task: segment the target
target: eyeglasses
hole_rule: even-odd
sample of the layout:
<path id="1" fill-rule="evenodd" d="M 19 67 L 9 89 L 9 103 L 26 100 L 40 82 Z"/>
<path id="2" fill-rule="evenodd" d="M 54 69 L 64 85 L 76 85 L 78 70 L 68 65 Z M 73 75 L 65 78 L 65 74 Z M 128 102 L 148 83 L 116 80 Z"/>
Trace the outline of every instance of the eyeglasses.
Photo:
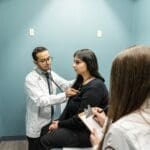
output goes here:
<path id="1" fill-rule="evenodd" d="M 45 59 L 37 60 L 39 62 L 43 64 L 47 62 L 52 62 L 53 61 L 53 57 L 50 57 L 49 55 L 49 57 Z"/>

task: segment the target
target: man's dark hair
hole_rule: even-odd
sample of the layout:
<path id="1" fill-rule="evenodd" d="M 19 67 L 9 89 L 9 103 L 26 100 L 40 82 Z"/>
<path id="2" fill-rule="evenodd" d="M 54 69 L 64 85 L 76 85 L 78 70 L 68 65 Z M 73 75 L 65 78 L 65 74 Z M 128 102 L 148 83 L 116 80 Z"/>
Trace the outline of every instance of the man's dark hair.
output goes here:
<path id="1" fill-rule="evenodd" d="M 33 50 L 32 55 L 33 60 L 37 61 L 38 57 L 37 59 L 37 53 L 45 51 L 47 51 L 47 48 L 43 47 L 37 47 Z"/>

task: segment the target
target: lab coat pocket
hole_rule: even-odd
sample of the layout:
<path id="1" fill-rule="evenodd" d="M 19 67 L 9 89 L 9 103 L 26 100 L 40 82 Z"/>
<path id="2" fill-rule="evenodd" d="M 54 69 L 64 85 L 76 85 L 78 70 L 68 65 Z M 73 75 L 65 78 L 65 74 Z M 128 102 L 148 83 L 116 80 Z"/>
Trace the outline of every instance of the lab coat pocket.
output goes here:
<path id="1" fill-rule="evenodd" d="M 48 106 L 44 107 L 40 107 L 39 110 L 39 116 L 46 119 L 50 119 L 51 117 L 51 106 Z"/>

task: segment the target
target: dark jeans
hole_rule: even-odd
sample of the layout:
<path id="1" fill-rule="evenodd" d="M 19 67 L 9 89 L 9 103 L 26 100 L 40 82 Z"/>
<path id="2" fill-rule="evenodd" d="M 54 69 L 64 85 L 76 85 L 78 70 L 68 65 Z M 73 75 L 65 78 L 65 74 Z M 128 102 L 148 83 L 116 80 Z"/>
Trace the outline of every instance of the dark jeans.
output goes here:
<path id="1" fill-rule="evenodd" d="M 56 130 L 52 131 L 48 133 L 42 137 L 41 136 L 41 140 L 42 150 L 48 150 L 52 148 L 56 148 L 69 147 L 91 147 L 91 144 L 89 140 L 90 138 L 89 139 L 89 134 L 86 133 L 88 132 L 83 132 L 81 133 L 78 131 L 71 130 L 66 128 L 59 128 Z"/>

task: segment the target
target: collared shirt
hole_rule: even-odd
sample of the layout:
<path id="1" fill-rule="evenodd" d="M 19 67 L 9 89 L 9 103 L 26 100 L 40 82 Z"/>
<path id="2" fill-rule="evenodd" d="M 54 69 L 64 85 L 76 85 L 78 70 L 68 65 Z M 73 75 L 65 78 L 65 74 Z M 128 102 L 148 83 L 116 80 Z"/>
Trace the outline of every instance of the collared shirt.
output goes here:
<path id="1" fill-rule="evenodd" d="M 103 146 L 103 150 L 114 150 L 110 148 L 112 147 L 116 150 L 150 150 L 150 105 L 145 105 L 142 109 L 141 113 L 138 110 L 118 120 L 117 122 L 113 123 L 108 132 L 106 135 Z M 142 113 L 142 115 L 140 114 Z M 150 103 L 150 100 L 149 101 Z M 146 120 L 148 121 L 145 121 Z"/>
<path id="2" fill-rule="evenodd" d="M 50 96 L 46 78 L 44 74 L 40 69 L 36 68 L 37 69 L 33 69 L 26 77 L 25 82 L 25 90 L 27 95 L 27 99 L 26 104 L 27 105 L 26 110 L 26 135 L 29 137 L 36 138 L 40 136 L 41 128 L 47 124 L 51 121 L 51 105 L 52 105 L 64 102 L 66 100 L 67 100 L 65 93 L 66 92 L 64 92 L 57 94 L 56 93 L 56 89 L 57 89 L 56 85 L 52 82 L 51 83 L 51 90 L 52 94 Z M 67 81 L 56 74 L 55 72 L 51 71 L 51 73 L 55 82 L 64 90 L 71 86 L 73 83 L 73 81 Z"/>

